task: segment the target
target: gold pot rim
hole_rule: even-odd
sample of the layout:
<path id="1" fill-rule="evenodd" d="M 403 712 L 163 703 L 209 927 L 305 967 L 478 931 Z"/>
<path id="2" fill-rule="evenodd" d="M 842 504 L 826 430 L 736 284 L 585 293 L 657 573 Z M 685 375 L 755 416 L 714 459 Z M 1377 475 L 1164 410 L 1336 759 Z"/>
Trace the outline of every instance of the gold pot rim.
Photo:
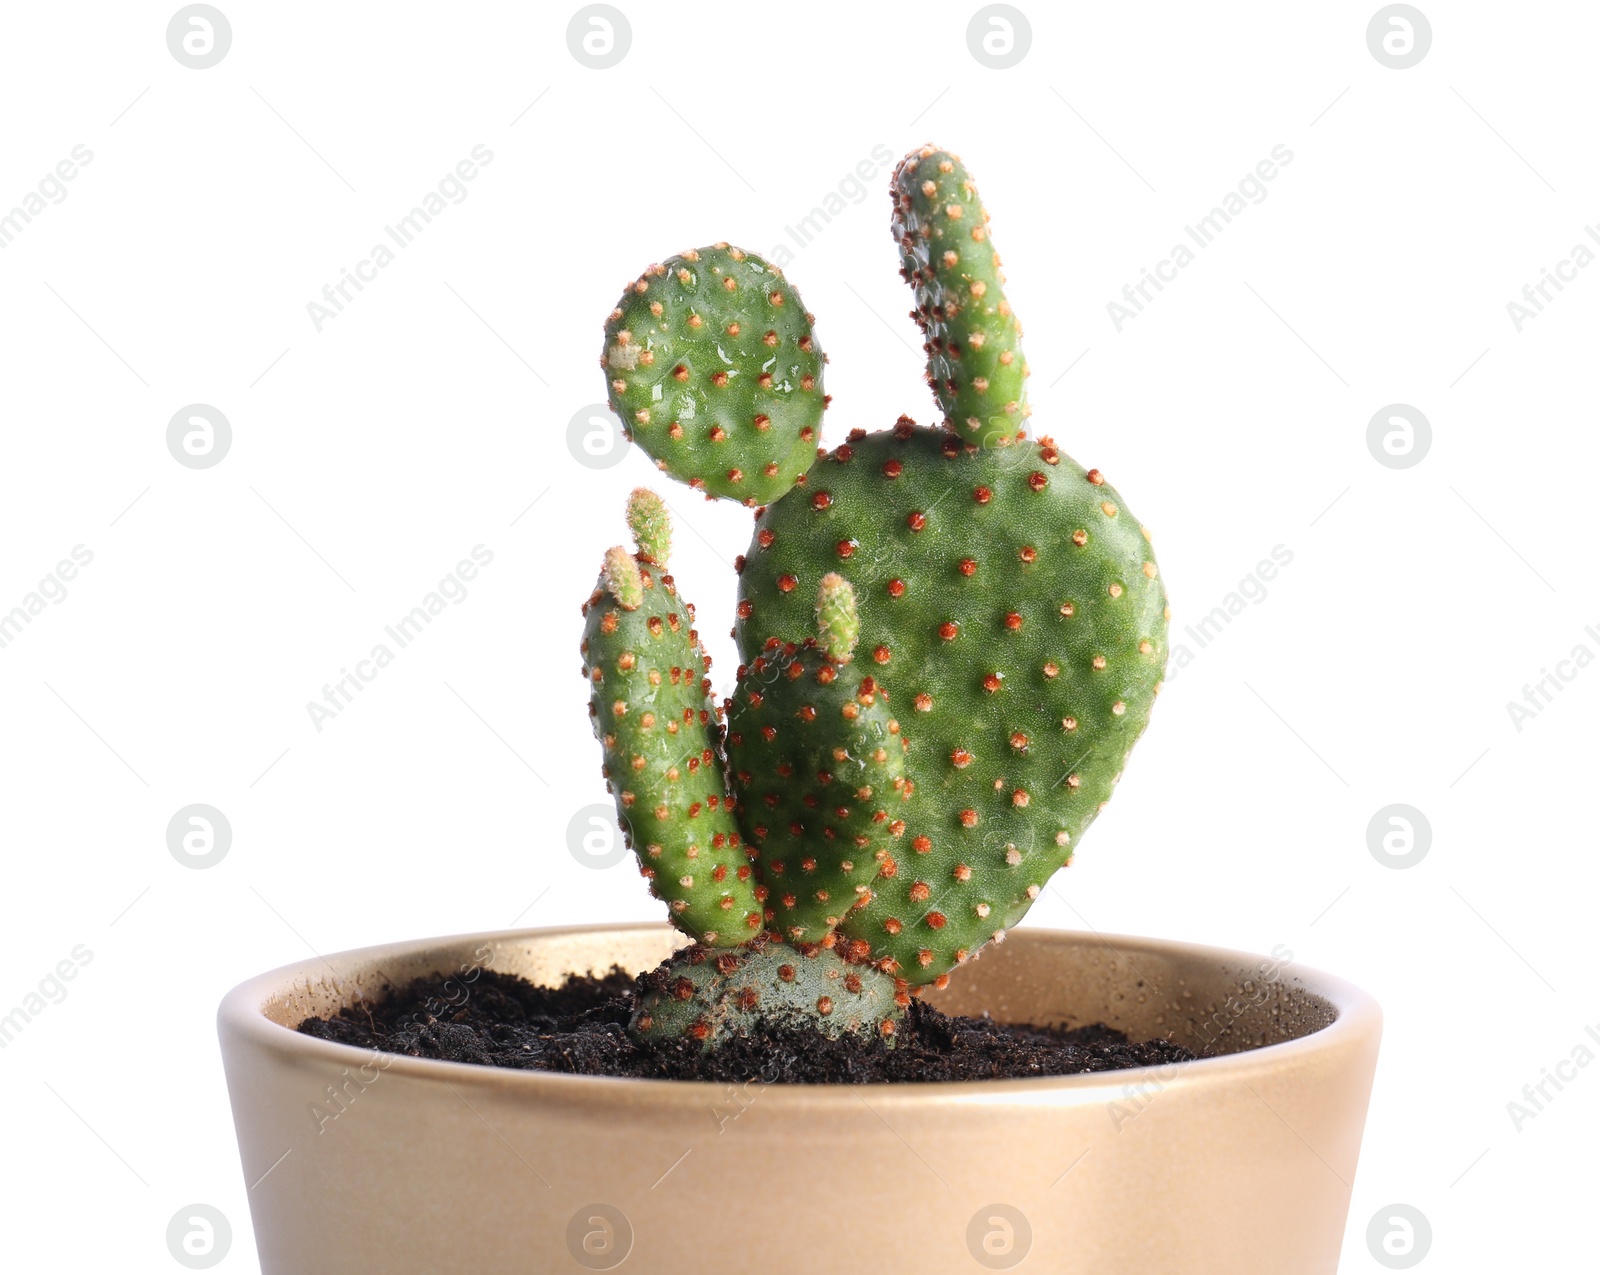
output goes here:
<path id="1" fill-rule="evenodd" d="M 364 1065 L 438 1083 L 524 1096 L 527 1100 L 578 1105 L 705 1106 L 708 1093 L 725 1089 L 724 1082 L 597 1076 L 498 1067 L 383 1053 L 305 1035 L 269 1015 L 297 993 L 349 1003 L 358 971 L 381 973 L 383 964 L 429 965 L 428 953 L 439 953 L 437 973 L 454 957 L 492 945 L 498 950 L 576 936 L 601 939 L 651 935 L 681 942 L 681 936 L 664 923 L 634 922 L 509 929 L 404 941 L 351 949 L 285 965 L 242 982 L 227 993 L 218 1008 L 218 1031 L 288 1061 L 298 1058 L 351 1068 Z M 958 1100 L 992 1104 L 1065 1104 L 1104 1102 L 1141 1077 L 1161 1072 L 1164 1088 L 1241 1083 L 1280 1072 L 1316 1054 L 1337 1051 L 1381 1030 L 1382 1012 L 1374 997 L 1344 979 L 1294 962 L 1283 963 L 1281 979 L 1295 997 L 1308 997 L 1331 1016 L 1323 1025 L 1287 1039 L 1177 1064 L 1058 1076 L 983 1081 L 767 1084 L 764 1103 L 815 1108 L 832 1102 L 844 1110 L 858 1108 L 857 1092 L 871 1092 L 876 1103 L 911 1104 Z M 1022 946 L 1099 945 L 1133 966 L 1127 955 L 1208 962 L 1245 971 L 1264 959 L 1258 954 L 1170 939 L 1043 928 L 1013 930 L 1006 943 Z M 491 957 L 483 968 L 497 968 Z"/>

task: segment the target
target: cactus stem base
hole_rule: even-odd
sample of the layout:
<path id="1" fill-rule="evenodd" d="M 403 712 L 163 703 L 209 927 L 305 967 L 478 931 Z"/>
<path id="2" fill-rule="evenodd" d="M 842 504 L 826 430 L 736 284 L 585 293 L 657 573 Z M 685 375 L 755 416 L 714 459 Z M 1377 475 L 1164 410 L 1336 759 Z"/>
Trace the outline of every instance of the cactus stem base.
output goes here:
<path id="1" fill-rule="evenodd" d="M 730 949 L 690 945 L 646 976 L 644 992 L 629 1028 L 641 1040 L 693 1039 L 709 1049 L 735 1036 L 751 1034 L 760 1027 L 809 1028 L 833 1040 L 849 1035 L 881 1038 L 891 1043 L 911 998 L 905 982 L 881 971 L 845 941 L 792 946 L 765 935 L 742 948 Z"/>

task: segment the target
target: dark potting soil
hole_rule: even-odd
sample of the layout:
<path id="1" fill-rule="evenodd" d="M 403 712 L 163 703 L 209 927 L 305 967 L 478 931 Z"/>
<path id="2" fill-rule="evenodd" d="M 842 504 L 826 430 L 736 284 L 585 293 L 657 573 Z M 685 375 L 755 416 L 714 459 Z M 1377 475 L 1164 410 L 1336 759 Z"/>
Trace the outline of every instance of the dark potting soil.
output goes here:
<path id="1" fill-rule="evenodd" d="M 1168 1041 L 1131 1042 L 1124 1033 L 1102 1025 L 1071 1028 L 1002 1025 L 989 1019 L 949 1016 L 915 999 L 892 1042 L 848 1038 L 835 1041 L 805 1029 L 774 1027 L 705 1052 L 697 1041 L 639 1044 L 626 1031 L 639 990 L 635 977 L 615 968 L 604 977 L 574 975 L 558 988 L 539 987 L 517 976 L 483 970 L 469 984 L 454 976 L 431 976 L 390 991 L 381 1001 L 360 1003 L 329 1019 L 309 1018 L 299 1025 L 301 1033 L 367 1050 L 484 1065 L 585 1075 L 726 1082 L 831 1083 L 968 1081 L 1037 1077 L 1170 1064 L 1195 1058 L 1188 1049 Z"/>

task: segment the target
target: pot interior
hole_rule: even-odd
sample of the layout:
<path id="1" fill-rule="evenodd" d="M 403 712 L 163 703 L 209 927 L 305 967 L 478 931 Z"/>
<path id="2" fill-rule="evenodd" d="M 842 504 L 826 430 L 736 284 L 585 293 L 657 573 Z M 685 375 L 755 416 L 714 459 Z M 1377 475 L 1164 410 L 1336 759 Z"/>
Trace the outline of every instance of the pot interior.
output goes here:
<path id="1" fill-rule="evenodd" d="M 1102 1023 L 1126 1032 L 1132 1039 L 1172 1038 L 1202 1056 L 1236 1053 L 1311 1035 L 1338 1018 L 1333 981 L 1301 971 L 1281 960 L 1163 941 L 1022 928 L 959 971 L 944 991 L 929 991 L 928 1000 L 947 1013 L 990 1016 L 1002 1022 L 1071 1026 Z M 327 1017 L 364 999 L 381 999 L 389 988 L 422 976 L 452 972 L 469 983 L 477 968 L 517 974 L 539 985 L 558 985 L 570 973 L 606 973 L 614 964 L 633 974 L 649 969 L 685 943 L 669 926 L 646 926 L 511 932 L 395 945 L 331 956 L 323 973 L 274 994 L 261 1008 L 267 1019 L 292 1029 L 309 1016 Z"/>

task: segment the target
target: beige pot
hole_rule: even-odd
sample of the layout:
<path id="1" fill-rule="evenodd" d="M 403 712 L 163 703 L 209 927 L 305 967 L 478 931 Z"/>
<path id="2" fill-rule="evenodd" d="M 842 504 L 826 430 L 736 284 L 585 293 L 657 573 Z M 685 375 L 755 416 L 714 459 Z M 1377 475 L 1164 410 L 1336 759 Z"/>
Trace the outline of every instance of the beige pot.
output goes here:
<path id="1" fill-rule="evenodd" d="M 1321 973 L 1244 954 L 1172 942 L 1024 928 L 964 970 L 936 1000 L 943 1009 L 1012 1021 L 1114 1024 L 1140 1039 L 1169 1035 L 1206 1056 L 1196 1063 L 1092 1075 L 968 1084 L 840 1086 L 730 1085 L 577 1077 L 378 1055 L 300 1035 L 291 1026 L 418 975 L 457 970 L 465 996 L 478 966 L 556 983 L 568 972 L 650 968 L 682 940 L 663 925 L 502 932 L 367 948 L 283 968 L 234 988 L 219 1009 L 219 1032 L 262 1268 L 269 1275 L 474 1271 L 474 1275 L 614 1269 L 700 1275 L 824 1267 L 922 1275 L 1019 1267 L 1060 1275 L 1333 1275 L 1337 1262 L 1381 1032 L 1380 1009 L 1366 993 Z"/>

